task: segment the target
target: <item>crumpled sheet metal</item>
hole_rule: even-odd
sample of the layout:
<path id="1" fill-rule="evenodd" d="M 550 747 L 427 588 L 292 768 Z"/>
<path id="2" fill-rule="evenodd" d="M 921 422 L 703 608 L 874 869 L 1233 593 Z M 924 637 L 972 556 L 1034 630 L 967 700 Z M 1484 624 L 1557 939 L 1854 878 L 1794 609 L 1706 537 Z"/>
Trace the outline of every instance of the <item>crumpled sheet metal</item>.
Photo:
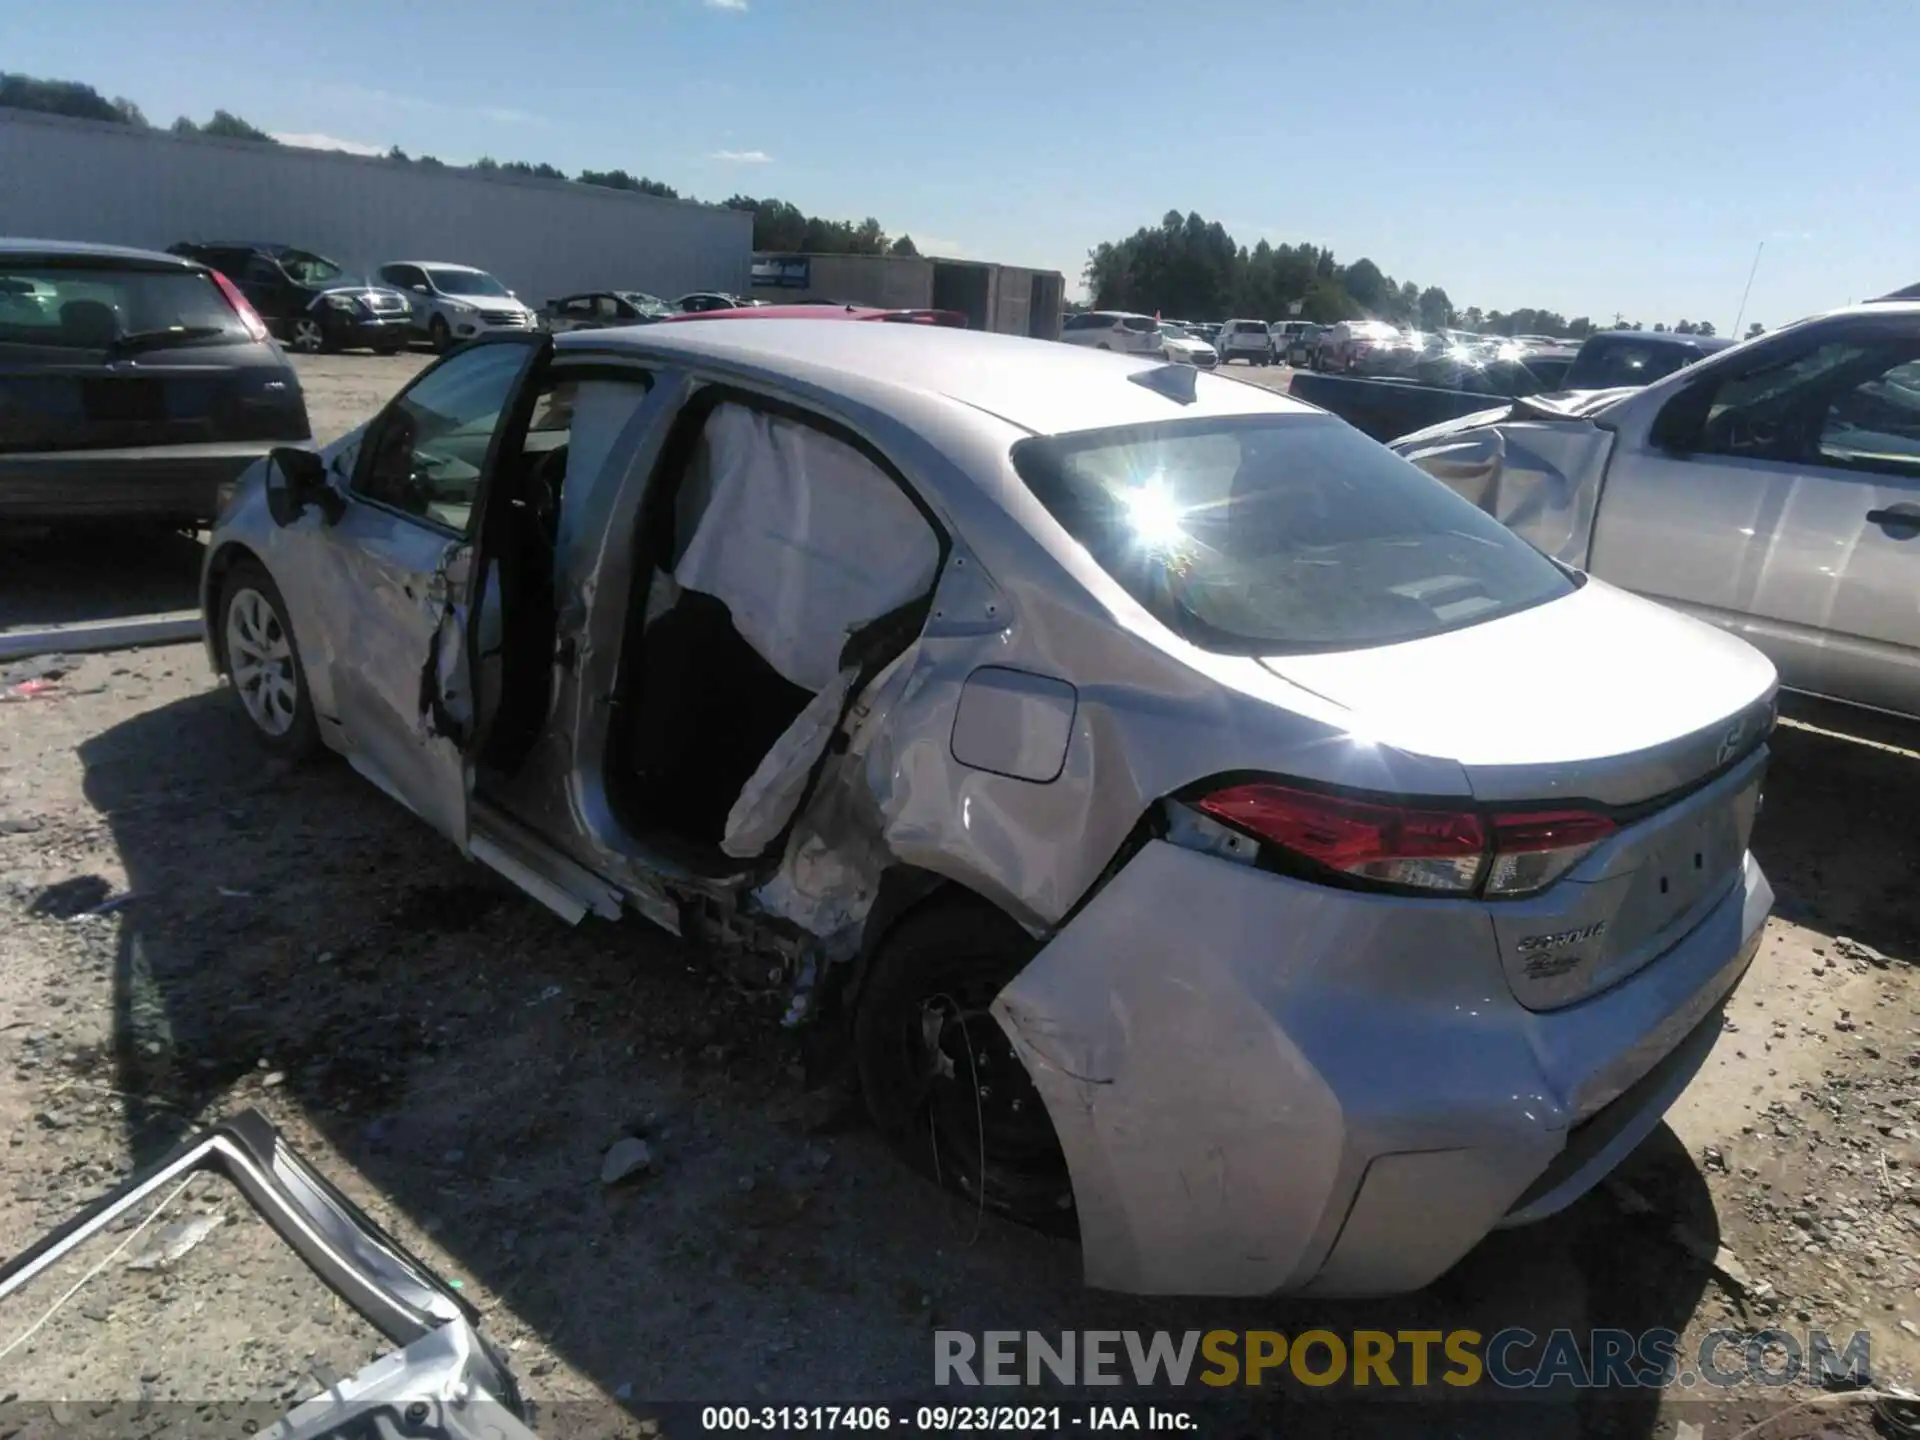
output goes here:
<path id="1" fill-rule="evenodd" d="M 1600 488 L 1614 435 L 1584 419 L 1570 418 L 1564 421 L 1530 420 L 1496 422 L 1431 440 L 1402 442 L 1390 447 L 1554 558 L 1579 569 L 1586 566 Z"/>

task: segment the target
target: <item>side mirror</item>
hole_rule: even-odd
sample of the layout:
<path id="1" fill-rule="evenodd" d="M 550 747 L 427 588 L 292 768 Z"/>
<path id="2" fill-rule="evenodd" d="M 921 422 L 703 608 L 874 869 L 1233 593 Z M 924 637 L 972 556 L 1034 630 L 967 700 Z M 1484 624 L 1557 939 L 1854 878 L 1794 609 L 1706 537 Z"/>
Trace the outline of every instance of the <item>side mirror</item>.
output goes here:
<path id="1" fill-rule="evenodd" d="M 296 447 L 275 447 L 270 453 L 266 481 L 267 503 L 270 515 L 277 525 L 285 527 L 299 519 L 310 504 L 321 510 L 326 523 L 333 524 L 344 511 L 344 498 L 327 482 L 323 460 L 316 452 Z"/>
<path id="2" fill-rule="evenodd" d="M 410 291 L 423 295 L 429 293 L 428 287 L 422 283 L 413 283 L 407 287 Z"/>

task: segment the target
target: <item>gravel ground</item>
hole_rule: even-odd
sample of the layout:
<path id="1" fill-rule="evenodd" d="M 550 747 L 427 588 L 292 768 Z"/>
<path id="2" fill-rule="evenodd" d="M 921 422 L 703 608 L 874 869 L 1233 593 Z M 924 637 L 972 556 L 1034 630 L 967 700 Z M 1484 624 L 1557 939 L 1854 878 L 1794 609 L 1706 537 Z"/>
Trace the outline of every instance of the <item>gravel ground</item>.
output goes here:
<path id="1" fill-rule="evenodd" d="M 1550 1223 L 1494 1236 L 1422 1296 L 1367 1302 L 1141 1300 L 1084 1291 L 1072 1249 L 982 1218 L 901 1170 L 864 1127 L 803 1085 L 804 1057 L 770 1002 L 737 994 L 699 954 L 638 922 L 563 927 L 335 762 L 291 771 L 262 760 L 196 647 L 81 658 L 35 698 L 0 699 L 0 1126 L 7 1142 L 0 1253 L 13 1252 L 204 1121 L 256 1105 L 363 1206 L 464 1288 L 559 1432 L 616 1433 L 623 1402 L 873 1401 L 929 1389 L 933 1328 L 1146 1329 L 1672 1328 L 1693 1344 L 1714 1327 L 1871 1330 L 1876 1377 L 1896 1381 L 1920 1362 L 1920 902 L 1914 899 L 1920 760 L 1911 731 L 1869 744 L 1825 716 L 1783 727 L 1756 846 L 1783 900 L 1707 1070 L 1614 1182 Z M 275 1399 L 364 1362 L 372 1346 L 233 1203 L 190 1194 L 169 1219 L 223 1215 L 199 1246 L 159 1272 L 114 1265 L 0 1366 L 0 1399 L 229 1402 Z M 1711 1406 L 1681 1394 L 1623 1393 L 1556 1407 L 1509 1401 L 1422 1425 L 1482 1435 L 1671 1434 L 1683 1418 L 1730 1436 L 1774 1415 L 1764 1435 L 1870 1434 L 1860 1408 L 1779 1414 L 1808 1390 L 1747 1387 Z M 1207 1434 L 1398 1433 L 1414 1412 L 1297 1397 L 1206 1396 Z M 345 429 L 425 357 L 302 360 L 317 430 Z M 605 1188 L 598 1173 L 609 1144 L 642 1135 L 653 1161 L 637 1182 Z M 0 1312 L 2 1349 L 60 1292 L 43 1284 Z"/>

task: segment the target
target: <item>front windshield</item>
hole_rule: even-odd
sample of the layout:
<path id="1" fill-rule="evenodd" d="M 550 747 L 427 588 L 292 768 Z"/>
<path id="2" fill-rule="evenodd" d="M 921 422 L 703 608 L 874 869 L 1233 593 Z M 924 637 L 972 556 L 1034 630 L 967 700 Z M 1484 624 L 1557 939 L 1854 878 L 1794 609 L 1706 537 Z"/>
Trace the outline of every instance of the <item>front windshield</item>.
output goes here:
<path id="1" fill-rule="evenodd" d="M 642 292 L 617 292 L 621 298 L 641 313 L 652 315 L 665 315 L 675 313 L 672 306 L 658 297 Z"/>
<path id="2" fill-rule="evenodd" d="M 481 271 L 426 267 L 426 272 L 433 286 L 442 293 L 459 296 L 506 297 L 509 292 L 492 276 Z"/>
<path id="3" fill-rule="evenodd" d="M 296 283 L 304 285 L 318 285 L 350 278 L 345 270 L 335 262 L 309 252 L 287 251 L 277 257 L 282 270 Z"/>
<path id="4" fill-rule="evenodd" d="M 1348 426 L 1327 416 L 1261 415 L 1184 421 L 1022 441 L 1012 451 L 1015 468 L 1036 496 L 1107 572 L 1178 634 L 1208 649 L 1261 654 L 1352 648 L 1408 641 L 1500 617 L 1572 592 L 1573 580 L 1480 509 Z"/>

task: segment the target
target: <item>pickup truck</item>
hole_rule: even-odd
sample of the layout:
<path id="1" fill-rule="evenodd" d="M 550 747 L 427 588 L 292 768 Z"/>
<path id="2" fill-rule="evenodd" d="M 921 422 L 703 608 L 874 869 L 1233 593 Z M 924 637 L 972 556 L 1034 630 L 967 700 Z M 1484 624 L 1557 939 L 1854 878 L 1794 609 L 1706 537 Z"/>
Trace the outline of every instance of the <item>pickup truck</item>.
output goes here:
<path id="1" fill-rule="evenodd" d="M 1699 616 L 1749 640 L 1772 659 L 1787 689 L 1909 717 L 1920 717 L 1920 302 L 1874 302 L 1820 315 L 1723 351 L 1643 387 L 1526 398 L 1403 436 L 1390 447 L 1480 506 L 1544 552 L 1571 568 Z"/>
<path id="2" fill-rule="evenodd" d="M 1732 343 L 1726 340 L 1667 332 L 1603 331 L 1588 337 L 1576 350 L 1531 348 L 1514 359 L 1465 359 L 1451 352 L 1430 353 L 1411 361 L 1402 373 L 1361 377 L 1298 372 L 1289 383 L 1289 394 L 1333 413 L 1375 439 L 1385 442 L 1445 420 L 1478 412 L 1494 405 L 1544 393 L 1641 385 L 1679 370 Z"/>

